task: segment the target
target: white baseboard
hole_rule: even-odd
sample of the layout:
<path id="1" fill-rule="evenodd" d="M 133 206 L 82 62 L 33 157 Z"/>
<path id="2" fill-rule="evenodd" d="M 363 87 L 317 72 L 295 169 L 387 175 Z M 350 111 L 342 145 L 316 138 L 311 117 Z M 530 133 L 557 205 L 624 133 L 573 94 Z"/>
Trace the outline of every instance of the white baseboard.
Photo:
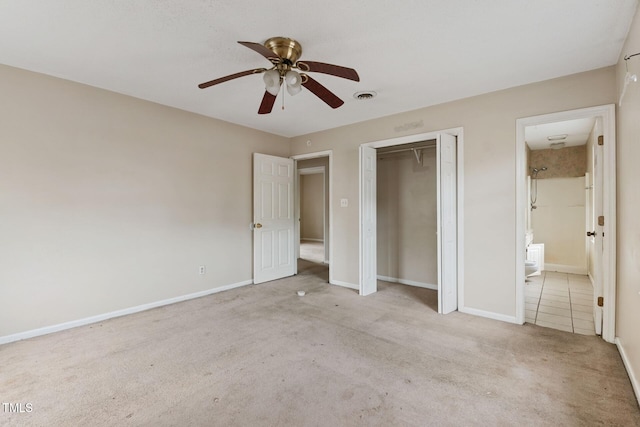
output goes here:
<path id="1" fill-rule="evenodd" d="M 412 286 L 424 288 L 434 290 L 438 290 L 438 284 L 432 284 L 404 279 L 390 277 L 378 275 L 376 279 L 380 280 L 393 283 L 397 283 Z"/>
<path id="2" fill-rule="evenodd" d="M 330 284 L 344 287 L 358 291 L 359 291 L 359 285 L 341 281 L 336 280 L 332 280 L 331 279 Z"/>
<path id="3" fill-rule="evenodd" d="M 323 239 L 307 238 L 303 237 L 299 240 L 304 241 L 308 241 L 319 242 L 323 243 L 324 241 Z"/>
<path id="4" fill-rule="evenodd" d="M 0 345 L 60 331 L 103 321 L 109 319 L 139 312 L 162 306 L 168 305 L 189 300 L 240 287 L 252 284 L 252 279 L 236 283 L 172 298 L 141 305 L 89 317 L 44 327 L 14 334 L 0 337 Z"/>
<path id="5" fill-rule="evenodd" d="M 501 314 L 472 308 L 464 307 L 459 307 L 458 310 L 460 312 L 473 315 L 501 321 L 509 323 L 520 324 L 517 320 L 515 316 L 509 316 Z"/>
<path id="6" fill-rule="evenodd" d="M 630 363 L 625 352 L 624 347 L 620 339 L 617 336 L 615 339 L 615 343 L 621 356 L 622 360 L 629 377 L 637 400 L 640 406 L 640 384 Z"/>
<path id="7" fill-rule="evenodd" d="M 558 264 L 545 263 L 545 267 L 544 270 L 547 271 L 574 274 L 583 275 L 587 275 L 588 273 L 587 269 L 584 267 L 575 266 Z"/>

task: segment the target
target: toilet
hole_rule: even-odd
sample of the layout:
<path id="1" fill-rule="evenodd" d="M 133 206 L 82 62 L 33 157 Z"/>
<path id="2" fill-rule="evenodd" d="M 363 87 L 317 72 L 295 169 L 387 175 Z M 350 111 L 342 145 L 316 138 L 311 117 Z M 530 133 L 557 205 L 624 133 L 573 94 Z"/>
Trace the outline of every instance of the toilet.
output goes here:
<path id="1" fill-rule="evenodd" d="M 525 276 L 529 276 L 537 272 L 538 270 L 538 266 L 536 261 L 530 260 L 526 260 L 525 263 Z"/>

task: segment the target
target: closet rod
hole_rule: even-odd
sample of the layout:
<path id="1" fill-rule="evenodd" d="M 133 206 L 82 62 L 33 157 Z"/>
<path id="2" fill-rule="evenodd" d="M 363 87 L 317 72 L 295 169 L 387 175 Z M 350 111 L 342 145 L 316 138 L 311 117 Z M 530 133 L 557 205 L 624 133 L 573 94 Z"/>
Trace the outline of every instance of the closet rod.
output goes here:
<path id="1" fill-rule="evenodd" d="M 388 151 L 379 152 L 378 155 L 382 155 L 401 152 L 417 150 L 420 150 L 430 148 L 434 148 L 437 146 L 434 144 L 432 145 L 428 145 L 416 147 L 414 147 L 399 149 Z"/>

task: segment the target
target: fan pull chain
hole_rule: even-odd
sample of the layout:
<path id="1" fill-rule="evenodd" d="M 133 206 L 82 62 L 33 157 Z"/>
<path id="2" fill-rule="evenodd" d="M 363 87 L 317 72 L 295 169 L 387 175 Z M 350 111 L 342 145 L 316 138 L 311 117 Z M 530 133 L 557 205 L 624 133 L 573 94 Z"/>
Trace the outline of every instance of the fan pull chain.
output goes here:
<path id="1" fill-rule="evenodd" d="M 281 86 L 283 95 L 282 98 L 282 109 L 284 112 L 285 106 L 285 93 L 284 86 L 286 83 L 282 85 Z"/>

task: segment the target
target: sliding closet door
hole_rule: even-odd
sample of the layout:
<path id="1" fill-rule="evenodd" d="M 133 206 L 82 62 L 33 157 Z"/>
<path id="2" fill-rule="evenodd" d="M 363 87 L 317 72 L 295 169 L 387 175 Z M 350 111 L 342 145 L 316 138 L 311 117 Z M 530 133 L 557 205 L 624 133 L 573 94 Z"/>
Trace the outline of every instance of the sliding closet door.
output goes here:
<path id="1" fill-rule="evenodd" d="M 437 151 L 438 187 L 437 192 L 438 214 L 438 265 L 440 266 L 438 274 L 438 309 L 439 313 L 447 314 L 457 309 L 457 193 L 456 170 L 456 137 L 448 134 L 439 134 L 437 140 Z"/>
<path id="2" fill-rule="evenodd" d="M 359 287 L 360 295 L 367 295 L 377 292 L 377 232 L 376 211 L 377 207 L 376 202 L 376 170 L 377 154 L 376 149 L 364 146 L 360 146 L 360 187 L 361 197 L 360 210 L 360 285 Z"/>

